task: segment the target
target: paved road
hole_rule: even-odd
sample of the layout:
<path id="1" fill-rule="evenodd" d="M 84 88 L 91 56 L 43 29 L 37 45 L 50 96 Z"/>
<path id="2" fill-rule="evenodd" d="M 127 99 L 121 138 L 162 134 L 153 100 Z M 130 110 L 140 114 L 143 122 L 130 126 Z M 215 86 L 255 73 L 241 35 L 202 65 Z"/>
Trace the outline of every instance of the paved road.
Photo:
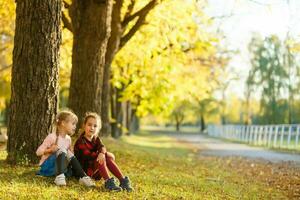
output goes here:
<path id="1" fill-rule="evenodd" d="M 223 156 L 239 156 L 243 157 L 259 159 L 263 159 L 272 162 L 293 162 L 298 165 L 300 162 L 300 155 L 298 154 L 284 153 L 267 150 L 262 148 L 249 146 L 244 144 L 231 143 L 216 139 L 207 137 L 203 135 L 187 134 L 181 135 L 183 134 L 170 134 L 170 136 L 173 136 L 180 140 L 187 141 L 198 145 L 201 150 L 200 152 L 202 155 Z"/>
<path id="2" fill-rule="evenodd" d="M 200 155 L 219 156 L 236 156 L 249 158 L 256 159 L 261 159 L 272 162 L 276 163 L 281 162 L 290 162 L 300 166 L 300 154 L 285 153 L 277 152 L 265 149 L 258 147 L 254 147 L 242 144 L 233 143 L 212 138 L 202 135 L 193 133 L 189 133 L 185 132 L 184 134 L 180 134 L 175 132 L 170 131 L 148 130 L 148 131 L 161 134 L 162 133 L 175 138 L 192 143 L 200 148 Z"/>

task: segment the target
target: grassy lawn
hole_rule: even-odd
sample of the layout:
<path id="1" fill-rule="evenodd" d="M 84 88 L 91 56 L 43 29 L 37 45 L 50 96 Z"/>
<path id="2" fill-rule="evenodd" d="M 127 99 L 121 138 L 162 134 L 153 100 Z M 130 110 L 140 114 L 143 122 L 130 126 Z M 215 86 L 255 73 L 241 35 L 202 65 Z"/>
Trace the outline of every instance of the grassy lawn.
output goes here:
<path id="1" fill-rule="evenodd" d="M 297 199 L 299 193 L 297 185 L 299 182 L 295 179 L 295 184 L 290 188 L 284 187 L 275 181 L 281 177 L 275 173 L 274 177 L 264 177 L 268 174 L 267 169 L 277 169 L 281 172 L 282 167 L 270 166 L 260 163 L 255 163 L 238 159 L 227 158 L 199 157 L 197 149 L 189 144 L 180 143 L 166 136 L 145 134 L 124 137 L 120 140 L 106 139 L 104 141 L 109 150 L 115 154 L 117 162 L 124 173 L 131 178 L 135 191 L 131 193 L 122 192 L 118 193 L 106 192 L 103 186 L 103 179 L 96 183 L 97 187 L 93 189 L 86 188 L 78 184 L 77 180 L 71 179 L 67 180 L 68 187 L 58 187 L 53 184 L 54 178 L 48 178 L 35 176 L 35 171 L 39 168 L 36 166 L 21 166 L 13 167 L 6 164 L 4 160 L 6 156 L 6 151 L 0 151 L 0 199 L 94 199 L 166 199 L 170 200 L 177 199 L 282 199 Z M 290 181 L 290 176 L 286 178 Z M 286 180 L 281 178 L 281 182 Z"/>

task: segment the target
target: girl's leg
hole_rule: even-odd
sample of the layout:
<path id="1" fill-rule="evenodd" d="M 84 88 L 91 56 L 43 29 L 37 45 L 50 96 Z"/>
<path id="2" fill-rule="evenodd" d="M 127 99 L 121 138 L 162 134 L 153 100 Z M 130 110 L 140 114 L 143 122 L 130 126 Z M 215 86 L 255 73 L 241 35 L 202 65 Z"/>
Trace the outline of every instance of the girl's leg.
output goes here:
<path id="1" fill-rule="evenodd" d="M 105 161 L 101 164 L 96 161 L 95 160 L 96 169 L 98 169 L 98 171 L 101 177 L 105 179 L 103 180 L 108 180 L 110 178 L 109 175 L 108 169 L 106 165 L 106 162 Z"/>
<path id="2" fill-rule="evenodd" d="M 119 168 L 112 157 L 106 156 L 106 161 L 108 169 L 119 179 L 120 183 L 120 187 L 128 192 L 134 191 L 131 185 L 130 180 L 126 175 L 124 178 L 124 176 Z"/>
<path id="3" fill-rule="evenodd" d="M 112 191 L 121 191 L 122 189 L 116 185 L 114 178 L 110 178 L 109 175 L 109 174 L 106 161 L 104 160 L 101 164 L 96 161 L 95 162 L 95 166 L 96 164 L 98 171 L 99 169 L 98 173 L 102 176 L 100 177 L 103 177 L 105 181 L 105 188 Z"/>
<path id="4" fill-rule="evenodd" d="M 62 152 L 58 154 L 56 161 L 57 171 L 57 175 L 59 175 L 65 173 L 67 170 L 68 165 L 71 165 L 72 169 L 73 174 L 74 172 L 75 177 L 81 178 L 85 176 L 87 176 L 86 175 L 81 166 L 79 162 L 76 158 L 77 157 L 73 156 L 72 157 L 68 159 L 68 155 L 64 152 Z"/>
<path id="5" fill-rule="evenodd" d="M 124 179 L 124 176 L 119 168 L 113 159 L 113 158 L 106 156 L 106 163 L 107 167 L 115 177 L 117 177 L 120 181 Z"/>
<path id="6" fill-rule="evenodd" d="M 56 161 L 57 167 L 57 175 L 54 182 L 59 186 L 66 185 L 65 177 L 64 173 L 66 172 L 68 164 L 68 160 L 67 155 L 65 152 L 60 152 L 57 157 Z M 76 177 L 79 177 L 79 182 L 84 185 L 89 187 L 94 186 L 95 186 L 95 183 L 86 175 L 81 166 L 79 162 L 76 158 L 75 156 L 74 156 L 70 158 L 70 160 L 69 164 L 71 165 L 72 169 L 73 172 Z"/>
<path id="7" fill-rule="evenodd" d="M 91 179 L 90 177 L 86 175 L 86 174 L 82 168 L 79 162 L 75 156 L 72 156 L 70 159 L 70 164 L 72 168 L 72 172 L 73 172 L 75 177 L 79 178 L 79 183 L 80 183 L 88 187 L 92 187 L 96 185 L 95 184 Z"/>
<path id="8" fill-rule="evenodd" d="M 68 164 L 67 156 L 66 154 L 62 152 L 62 153 L 59 154 L 56 159 L 56 174 L 58 175 L 62 174 L 66 171 Z"/>
<path id="9" fill-rule="evenodd" d="M 66 171 L 67 167 L 67 157 L 65 153 L 63 152 L 59 152 L 61 153 L 57 154 L 56 161 L 56 173 L 57 175 L 54 181 L 56 185 L 61 186 L 67 185 L 66 184 L 66 182 L 64 172 Z"/>
<path id="10" fill-rule="evenodd" d="M 75 156 L 73 156 L 73 158 L 72 156 L 70 160 L 70 164 L 72 167 L 72 172 L 73 172 L 75 177 L 80 178 L 85 177 L 86 175 L 79 162 Z"/>

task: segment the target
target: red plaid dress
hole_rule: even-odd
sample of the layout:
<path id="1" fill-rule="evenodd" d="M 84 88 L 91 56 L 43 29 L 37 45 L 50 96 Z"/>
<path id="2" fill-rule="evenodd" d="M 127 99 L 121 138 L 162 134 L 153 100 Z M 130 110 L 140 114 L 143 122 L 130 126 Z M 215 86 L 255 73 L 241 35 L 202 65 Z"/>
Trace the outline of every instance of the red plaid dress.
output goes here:
<path id="1" fill-rule="evenodd" d="M 84 137 L 84 133 L 80 135 L 80 136 L 77 140 L 74 147 L 74 151 L 76 158 L 77 158 L 86 174 L 96 180 L 102 179 L 101 178 L 101 176 L 99 172 L 98 163 L 96 160 L 99 154 L 104 146 L 102 142 L 99 137 L 95 137 L 90 141 Z"/>

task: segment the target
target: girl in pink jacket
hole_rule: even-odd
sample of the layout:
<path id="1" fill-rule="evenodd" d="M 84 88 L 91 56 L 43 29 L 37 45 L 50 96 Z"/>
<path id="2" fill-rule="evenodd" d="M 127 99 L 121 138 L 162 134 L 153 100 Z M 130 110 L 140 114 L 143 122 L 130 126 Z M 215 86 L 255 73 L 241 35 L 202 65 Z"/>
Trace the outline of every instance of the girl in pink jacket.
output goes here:
<path id="1" fill-rule="evenodd" d="M 78 119 L 74 113 L 70 111 L 62 111 L 57 114 L 56 121 L 56 132 L 50 134 L 45 138 L 43 142 L 38 148 L 36 152 L 37 156 L 41 156 L 40 163 L 40 170 L 37 174 L 46 176 L 57 175 L 54 181 L 56 185 L 61 186 L 66 185 L 65 175 L 70 174 L 74 175 L 75 177 L 79 178 L 79 183 L 83 184 L 88 187 L 95 186 L 95 184 L 90 177 L 86 175 L 82 168 L 80 164 L 74 155 L 71 148 L 71 135 L 75 132 L 76 126 Z"/>

